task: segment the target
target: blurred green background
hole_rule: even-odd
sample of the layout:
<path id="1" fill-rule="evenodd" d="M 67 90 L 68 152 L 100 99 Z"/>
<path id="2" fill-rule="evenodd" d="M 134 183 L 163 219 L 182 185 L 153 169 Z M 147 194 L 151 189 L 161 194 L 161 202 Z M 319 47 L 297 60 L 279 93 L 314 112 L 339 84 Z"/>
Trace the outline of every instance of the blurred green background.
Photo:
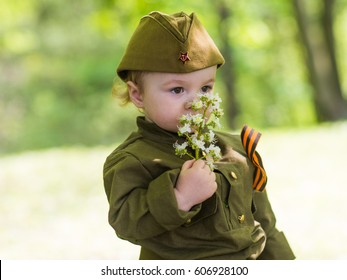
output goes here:
<path id="1" fill-rule="evenodd" d="M 217 88 L 224 101 L 225 116 L 224 130 L 237 131 L 246 123 L 264 132 L 259 151 L 263 156 L 269 175 L 268 191 L 278 217 L 279 227 L 285 231 L 299 259 L 334 259 L 347 257 L 347 218 L 345 170 L 347 166 L 344 158 L 347 154 L 347 63 L 347 1 L 339 0 L 244 1 L 230 0 L 205 1 L 107 0 L 100 1 L 34 0 L 0 2 L 0 239 L 0 257 L 13 259 L 30 258 L 48 259 L 137 258 L 138 248 L 117 238 L 107 223 L 107 201 L 103 191 L 102 166 L 105 158 L 135 127 L 134 117 L 139 114 L 132 106 L 120 107 L 110 94 L 115 75 L 115 70 L 127 43 L 141 16 L 155 10 L 171 13 L 182 11 L 196 13 L 226 57 L 227 63 L 219 71 Z"/>

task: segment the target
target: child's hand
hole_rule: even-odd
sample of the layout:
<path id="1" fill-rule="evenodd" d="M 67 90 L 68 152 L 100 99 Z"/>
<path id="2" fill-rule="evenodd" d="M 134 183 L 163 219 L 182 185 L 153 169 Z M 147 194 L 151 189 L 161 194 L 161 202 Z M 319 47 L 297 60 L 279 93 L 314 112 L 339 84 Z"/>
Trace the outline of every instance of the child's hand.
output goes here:
<path id="1" fill-rule="evenodd" d="M 217 188 L 216 178 L 214 172 L 212 172 L 210 168 L 203 160 L 199 159 L 200 160 L 190 160 L 185 162 L 182 167 L 175 189 L 175 193 L 179 209 L 185 211 L 189 211 L 191 207 L 204 201 L 210 197 L 214 194 Z"/>

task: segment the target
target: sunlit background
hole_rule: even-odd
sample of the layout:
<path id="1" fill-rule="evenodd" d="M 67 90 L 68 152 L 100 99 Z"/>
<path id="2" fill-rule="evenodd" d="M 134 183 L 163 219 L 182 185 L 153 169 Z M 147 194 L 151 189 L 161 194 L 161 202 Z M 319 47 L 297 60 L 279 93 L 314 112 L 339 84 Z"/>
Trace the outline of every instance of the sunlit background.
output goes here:
<path id="1" fill-rule="evenodd" d="M 0 2 L 0 259 L 138 259 L 139 247 L 117 238 L 107 221 L 107 200 L 103 189 L 102 168 L 105 158 L 135 127 L 134 117 L 139 113 L 132 107 L 120 107 L 110 94 L 115 75 L 115 69 L 129 39 L 141 16 L 155 10 L 171 13 L 180 11 L 195 12 L 222 51 L 227 61 L 220 71 L 216 87 L 224 100 L 224 130 L 238 132 L 245 122 L 263 133 L 258 149 L 262 156 L 269 176 L 268 191 L 278 222 L 278 227 L 284 231 L 298 259 L 347 259 L 347 185 L 346 181 L 347 129 L 347 53 L 347 1 L 341 0 L 242 1 L 134 0 L 73 1 L 61 0 L 13 0 Z"/>

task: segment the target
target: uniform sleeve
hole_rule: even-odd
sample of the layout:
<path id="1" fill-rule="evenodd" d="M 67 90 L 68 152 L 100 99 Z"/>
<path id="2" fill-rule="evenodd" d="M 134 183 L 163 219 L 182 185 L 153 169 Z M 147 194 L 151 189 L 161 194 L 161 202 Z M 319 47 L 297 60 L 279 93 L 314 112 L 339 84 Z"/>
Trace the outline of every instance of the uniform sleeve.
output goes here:
<path id="1" fill-rule="evenodd" d="M 165 172 L 156 178 L 152 178 L 151 175 L 141 163 L 141 162 L 131 155 L 124 155 L 118 159 L 108 171 L 104 173 L 104 181 L 105 189 L 109 202 L 109 223 L 113 227 L 120 238 L 125 239 L 136 244 L 141 244 L 141 240 L 154 237 L 160 234 L 174 229 L 180 226 L 197 214 L 200 211 L 201 205 L 197 205 L 188 212 L 179 210 L 174 192 L 174 188 L 180 169 L 175 169 Z"/>
<path id="2" fill-rule="evenodd" d="M 255 220 L 259 222 L 266 233 L 266 238 L 267 238 L 265 247 L 258 259 L 269 260 L 290 260 L 295 259 L 293 252 L 283 232 L 280 232 L 276 227 L 276 219 L 270 204 L 266 191 L 262 192 L 254 192 L 254 202 L 256 207 L 256 211 L 254 214 Z"/>

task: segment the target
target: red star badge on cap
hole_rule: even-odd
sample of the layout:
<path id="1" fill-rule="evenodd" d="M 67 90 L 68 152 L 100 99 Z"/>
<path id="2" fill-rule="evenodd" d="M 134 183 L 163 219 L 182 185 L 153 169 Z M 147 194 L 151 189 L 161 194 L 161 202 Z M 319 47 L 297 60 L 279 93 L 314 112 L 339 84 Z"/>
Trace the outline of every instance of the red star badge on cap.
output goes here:
<path id="1" fill-rule="evenodd" d="M 180 52 L 179 61 L 180 59 L 183 63 L 184 64 L 188 61 L 190 61 L 191 60 L 188 55 L 188 52 L 182 53 L 184 52 Z"/>

